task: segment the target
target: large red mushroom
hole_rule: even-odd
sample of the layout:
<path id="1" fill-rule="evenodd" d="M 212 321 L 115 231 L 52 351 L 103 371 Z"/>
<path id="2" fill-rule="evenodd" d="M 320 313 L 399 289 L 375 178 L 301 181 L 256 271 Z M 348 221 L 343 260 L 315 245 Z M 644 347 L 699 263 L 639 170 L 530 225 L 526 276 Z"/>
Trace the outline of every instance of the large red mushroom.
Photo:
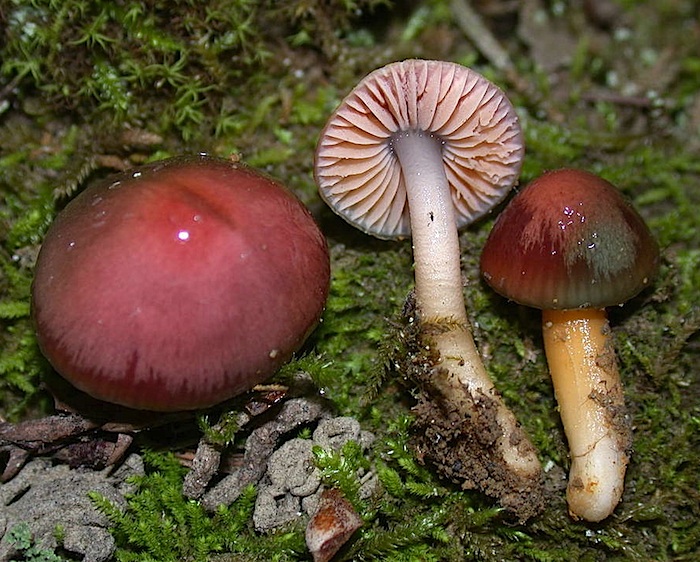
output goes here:
<path id="1" fill-rule="evenodd" d="M 136 409 L 175 411 L 209 407 L 241 393 L 270 377 L 302 344 L 321 317 L 329 286 L 329 257 L 325 240 L 305 206 L 278 182 L 238 163 L 202 155 L 164 160 L 109 178 L 86 189 L 67 205 L 49 229 L 39 255 L 33 287 L 33 313 L 40 348 L 56 370 L 74 386 L 99 399 Z"/>
<path id="2" fill-rule="evenodd" d="M 482 252 L 481 267 L 485 280 L 497 292 L 518 303 L 542 309 L 543 338 L 553 384 L 570 451 L 571 461 L 567 498 L 571 516 L 597 522 L 610 515 L 621 498 L 631 442 L 631 431 L 605 307 L 620 305 L 650 285 L 658 267 L 658 247 L 642 218 L 612 184 L 593 174 L 581 170 L 563 169 L 547 173 L 532 182 L 513 199 L 497 220 Z"/>

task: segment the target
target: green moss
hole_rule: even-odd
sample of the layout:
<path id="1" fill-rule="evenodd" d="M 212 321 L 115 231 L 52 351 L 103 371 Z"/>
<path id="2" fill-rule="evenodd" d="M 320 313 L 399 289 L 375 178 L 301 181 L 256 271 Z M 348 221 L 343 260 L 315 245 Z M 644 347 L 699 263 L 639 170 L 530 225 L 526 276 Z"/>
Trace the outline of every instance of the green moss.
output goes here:
<path id="1" fill-rule="evenodd" d="M 197 132 L 206 114 L 205 105 L 219 105 L 234 76 L 260 63 L 267 56 L 256 21 L 257 3 L 246 0 L 210 2 L 205 6 L 186 1 L 170 2 L 166 11 L 156 2 L 151 5 L 135 2 L 120 4 L 79 0 L 58 3 L 47 0 L 37 0 L 28 3 L 12 2 L 7 17 L 6 45 L 2 50 L 2 74 L 13 77 L 22 85 L 35 88 L 48 97 L 54 107 L 77 111 L 87 118 L 101 116 L 114 123 L 160 121 L 161 129 L 177 127 L 185 139 Z M 159 97 L 175 100 L 162 111 L 154 106 Z"/>
<path id="2" fill-rule="evenodd" d="M 63 562 L 65 559 L 55 553 L 53 549 L 43 548 L 36 544 L 27 523 L 21 523 L 8 530 L 8 541 L 13 547 L 19 551 L 19 555 L 24 562 Z"/>
<path id="3" fill-rule="evenodd" d="M 279 549 L 264 541 L 255 541 L 249 529 L 256 493 L 253 487 L 246 488 L 238 500 L 228 507 L 220 506 L 213 515 L 207 514 L 198 502 L 185 499 L 182 494 L 182 481 L 185 470 L 174 456 L 148 452 L 143 456 L 148 468 L 146 475 L 133 478 L 138 490 L 129 496 L 127 509 L 123 510 L 97 494 L 92 494 L 91 498 L 95 504 L 112 522 L 112 532 L 120 547 L 116 553 L 116 559 L 122 562 L 156 560 L 161 562 L 186 560 L 197 561 L 209 561 L 218 554 L 233 553 L 242 555 L 246 559 L 289 560 L 280 553 L 300 550 L 299 538 L 292 542 L 285 532 L 275 535 L 280 542 Z"/>
<path id="4" fill-rule="evenodd" d="M 118 3 L 86 0 L 20 2 L 13 0 L 6 7 L 5 41 L 0 51 L 0 73 L 27 92 L 38 91 L 56 110 L 68 110 L 87 119 L 98 120 L 113 126 L 147 126 L 160 132 L 178 132 L 184 140 L 229 132 L 247 119 L 233 99 L 249 99 L 249 86 L 256 81 L 265 64 L 280 64 L 272 60 L 271 44 L 292 33 L 309 37 L 308 45 L 337 43 L 338 31 L 350 29 L 350 21 L 357 12 L 381 4 L 375 0 L 351 2 L 286 2 L 282 4 L 241 0 L 218 0 L 204 4 L 185 0 L 170 1 L 166 6 L 158 1 Z"/>
<path id="5" fill-rule="evenodd" d="M 401 309 L 405 297 L 412 283 L 411 264 L 407 246 L 365 239 L 361 241 L 373 249 L 365 251 L 339 246 L 332 247 L 332 278 L 329 298 L 322 322 L 311 339 L 316 355 L 307 357 L 300 366 L 311 374 L 317 384 L 342 414 L 355 415 L 364 409 L 364 400 L 369 390 L 368 384 L 382 374 L 384 366 L 379 350 L 389 327 L 389 318 Z M 298 365 L 292 364 L 288 368 L 295 369 Z"/>
<path id="6" fill-rule="evenodd" d="M 4 242 L 4 251 L 0 253 L 0 323 L 3 327 L 0 339 L 3 351 L 0 357 L 0 404 L 4 404 L 4 417 L 14 420 L 34 399 L 38 391 L 38 377 L 45 364 L 39 354 L 30 318 L 30 292 L 32 273 L 24 261 L 31 260 L 25 249 L 38 242 L 53 217 L 53 207 L 51 195 L 44 194 L 28 201 L 18 196 L 8 195 L 4 208 L 0 212 L 3 220 L 11 223 Z M 27 204 L 33 207 L 27 212 Z"/>
<path id="7" fill-rule="evenodd" d="M 370 467 L 370 462 L 363 454 L 362 447 L 354 441 L 349 441 L 338 451 L 328 451 L 316 445 L 313 450 L 316 465 L 321 471 L 322 482 L 329 487 L 339 489 L 348 500 L 359 512 L 366 513 L 369 505 L 360 498 L 359 492 L 361 484 L 360 475 L 366 474 Z"/>

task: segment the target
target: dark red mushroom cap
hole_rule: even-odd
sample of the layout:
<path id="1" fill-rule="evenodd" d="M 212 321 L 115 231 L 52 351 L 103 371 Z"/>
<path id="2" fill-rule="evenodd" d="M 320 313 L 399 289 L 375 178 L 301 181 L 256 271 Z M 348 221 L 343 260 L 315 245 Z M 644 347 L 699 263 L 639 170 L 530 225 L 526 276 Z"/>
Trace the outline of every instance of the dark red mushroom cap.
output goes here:
<path id="1" fill-rule="evenodd" d="M 68 204 L 48 231 L 38 259 L 33 287 L 33 311 L 40 348 L 57 371 L 76 387 L 97 398 L 137 409 L 172 411 L 208 407 L 243 392 L 267 378 L 298 349 L 319 320 L 329 289 L 329 256 L 324 238 L 304 205 L 278 183 L 246 167 L 227 160 L 198 156 L 164 160 L 117 176 L 90 187 Z"/>
<path id="2" fill-rule="evenodd" d="M 542 309 L 600 308 L 623 303 L 646 287 L 655 275 L 658 265 L 658 247 L 643 219 L 612 184 L 593 174 L 581 170 L 563 169 L 544 174 L 517 194 L 498 218 L 483 250 L 481 258 L 481 269 L 487 283 L 499 293 L 519 303 Z"/>

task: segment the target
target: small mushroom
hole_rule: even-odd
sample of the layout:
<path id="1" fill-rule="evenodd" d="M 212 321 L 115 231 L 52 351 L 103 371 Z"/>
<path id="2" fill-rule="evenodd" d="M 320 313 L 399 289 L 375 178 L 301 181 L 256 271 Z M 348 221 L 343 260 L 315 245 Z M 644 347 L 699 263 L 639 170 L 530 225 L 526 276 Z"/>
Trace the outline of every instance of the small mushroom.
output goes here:
<path id="1" fill-rule="evenodd" d="M 596 522 L 610 515 L 621 498 L 631 442 L 631 431 L 605 307 L 622 304 L 649 285 L 658 267 L 658 247 L 642 218 L 610 183 L 588 172 L 570 169 L 562 169 L 545 174 L 530 184 L 514 198 L 498 218 L 483 250 L 480 266 L 486 282 L 497 292 L 518 303 L 542 309 L 544 344 L 554 388 L 570 450 L 571 462 L 567 499 L 572 516 Z"/>
<path id="2" fill-rule="evenodd" d="M 415 294 L 418 316 L 423 326 L 434 326 L 429 339 L 430 347 L 440 355 L 433 382 L 465 419 L 477 416 L 478 405 L 490 400 L 493 405 L 492 415 L 501 430 L 494 448 L 501 464 L 524 479 L 536 478 L 542 472 L 534 448 L 490 380 L 475 346 L 464 303 L 458 230 L 482 216 L 505 197 L 518 178 L 524 152 L 522 136 L 516 112 L 501 90 L 477 73 L 456 63 L 408 59 L 377 69 L 362 80 L 333 113 L 321 134 L 315 158 L 315 177 L 322 197 L 334 211 L 363 232 L 388 240 L 412 236 L 415 268 Z"/>
<path id="3" fill-rule="evenodd" d="M 95 398 L 136 409 L 172 411 L 209 407 L 241 393 L 268 378 L 299 348 L 320 319 L 329 287 L 329 257 L 325 240 L 305 206 L 279 183 L 240 164 L 201 155 L 164 160 L 109 178 L 86 189 L 67 205 L 50 227 L 38 257 L 33 288 L 33 313 L 39 345 L 54 368 L 68 381 Z"/>

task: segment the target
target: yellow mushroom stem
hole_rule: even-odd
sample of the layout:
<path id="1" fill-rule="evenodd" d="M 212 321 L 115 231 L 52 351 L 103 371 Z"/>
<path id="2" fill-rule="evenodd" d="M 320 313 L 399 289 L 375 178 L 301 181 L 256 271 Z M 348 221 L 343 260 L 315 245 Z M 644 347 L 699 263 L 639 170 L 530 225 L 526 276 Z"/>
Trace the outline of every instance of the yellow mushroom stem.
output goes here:
<path id="1" fill-rule="evenodd" d="M 571 463 L 567 493 L 567 500 L 571 516 L 593 522 L 601 521 L 611 514 L 620 500 L 624 486 L 624 477 L 629 458 L 628 453 L 631 443 L 631 430 L 624 403 L 624 396 L 605 309 L 577 309 L 573 310 L 543 310 L 543 330 L 545 349 L 555 393 L 569 446 Z"/>

